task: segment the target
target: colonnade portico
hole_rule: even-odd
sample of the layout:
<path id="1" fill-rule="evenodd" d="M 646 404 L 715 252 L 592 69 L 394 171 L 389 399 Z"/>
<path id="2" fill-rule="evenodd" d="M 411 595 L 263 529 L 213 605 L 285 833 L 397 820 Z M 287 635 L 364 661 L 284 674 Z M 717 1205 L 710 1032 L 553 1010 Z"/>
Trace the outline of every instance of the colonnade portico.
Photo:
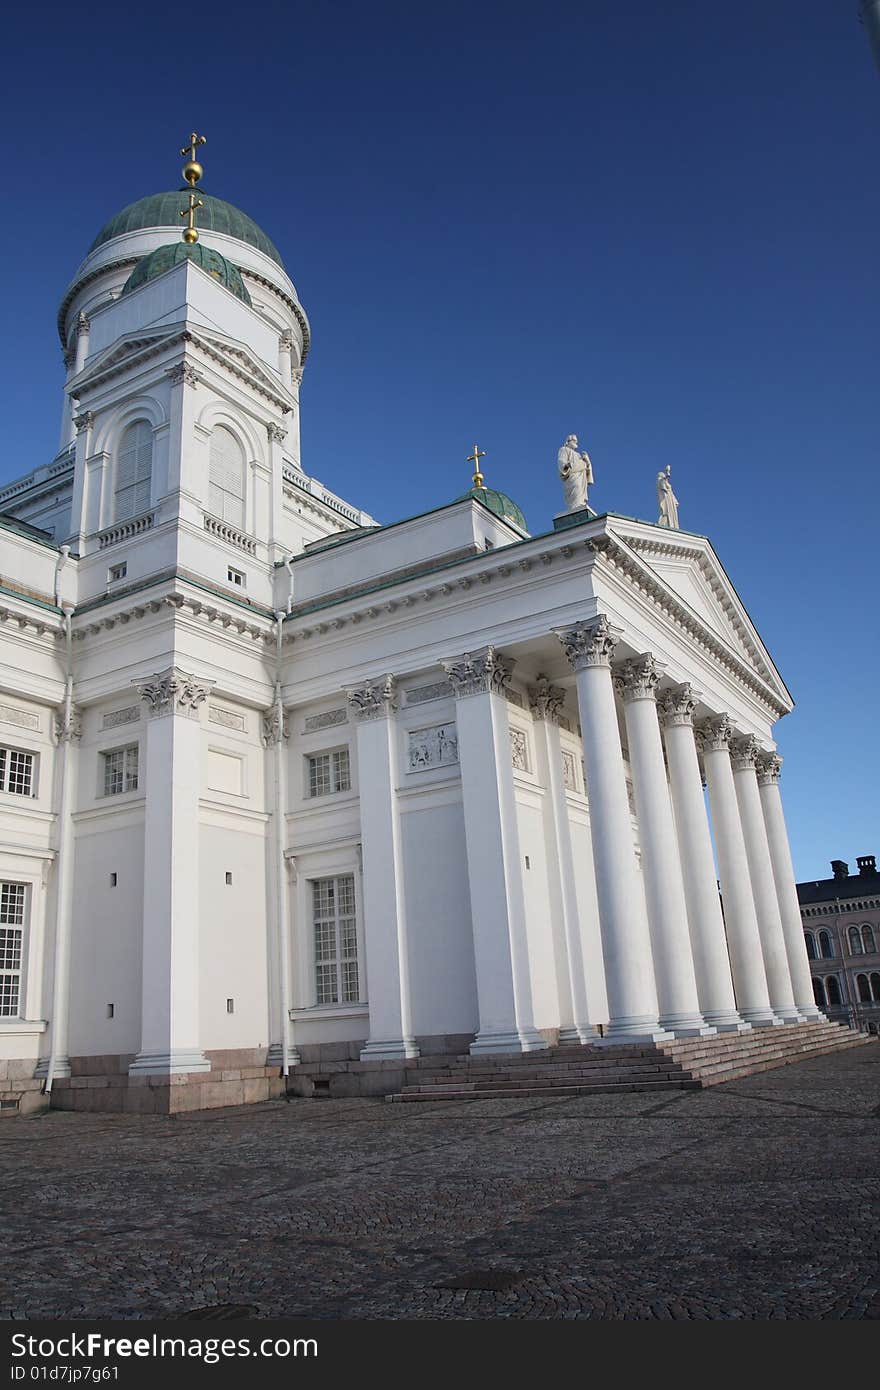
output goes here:
<path id="1" fill-rule="evenodd" d="M 561 1042 L 647 1043 L 823 1018 L 813 999 L 778 785 L 780 760 L 749 735 L 739 734 L 725 712 L 694 722 L 699 695 L 687 681 L 664 686 L 665 670 L 649 651 L 616 659 L 622 636 L 601 613 L 591 621 L 553 630 L 574 675 L 584 758 L 588 826 L 568 820 L 558 722 L 566 690 L 541 676 L 527 690 L 555 851 L 553 913 L 559 913 L 558 1025 Z M 479 1018 L 471 1053 L 531 1052 L 547 1048 L 546 1019 L 535 1018 L 532 966 L 508 711 L 513 659 L 491 646 L 441 663 L 454 695 Z M 365 923 L 371 1035 L 362 1058 L 417 1056 L 411 1014 L 406 909 L 396 793 L 395 677 L 388 676 L 347 693 L 356 724 L 361 776 Z M 574 867 L 592 857 L 608 1023 L 599 1031 L 588 959 L 597 967 L 580 919 Z M 630 809 L 615 690 L 621 695 L 635 802 L 636 836 Z M 714 834 L 720 877 L 720 897 L 711 842 Z M 704 797 L 701 752 L 709 794 L 709 814 Z"/>

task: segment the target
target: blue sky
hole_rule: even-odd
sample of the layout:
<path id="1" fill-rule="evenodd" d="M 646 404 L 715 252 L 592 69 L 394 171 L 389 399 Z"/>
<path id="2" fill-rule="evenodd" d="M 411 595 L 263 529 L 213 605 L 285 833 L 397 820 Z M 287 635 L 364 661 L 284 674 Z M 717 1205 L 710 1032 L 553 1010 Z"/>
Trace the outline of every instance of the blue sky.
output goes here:
<path id="1" fill-rule="evenodd" d="M 554 452 L 572 429 L 594 459 L 594 507 L 655 520 L 654 475 L 670 463 L 684 527 L 709 535 L 798 703 L 776 732 L 786 763 L 783 786 L 798 877 L 827 877 L 827 860 L 880 851 L 877 805 L 877 381 L 880 83 L 852 0 L 740 0 L 732 7 L 692 0 L 370 3 L 329 0 L 190 9 L 156 0 L 144 14 L 99 1 L 86 9 L 49 4 L 4 15 L 6 61 L 0 93 L 8 204 L 2 228 L 7 324 L 3 355 L 6 442 L 0 478 L 12 478 L 51 458 L 57 446 L 62 368 L 54 321 L 60 296 L 101 223 L 134 198 L 179 185 L 178 149 L 191 127 L 207 133 L 204 188 L 246 209 L 277 243 L 310 316 L 315 340 L 302 391 L 304 467 L 386 521 L 445 502 L 468 486 L 467 452 L 479 441 L 488 483 L 513 494 L 537 533 L 561 506 Z"/>

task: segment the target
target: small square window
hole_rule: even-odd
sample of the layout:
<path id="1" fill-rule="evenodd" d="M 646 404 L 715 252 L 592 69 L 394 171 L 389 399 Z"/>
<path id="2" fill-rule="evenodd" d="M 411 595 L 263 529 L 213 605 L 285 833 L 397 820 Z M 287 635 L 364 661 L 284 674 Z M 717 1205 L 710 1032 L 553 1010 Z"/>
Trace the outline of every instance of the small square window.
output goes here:
<path id="1" fill-rule="evenodd" d="M 36 794 L 35 781 L 36 755 L 23 750 L 7 747 L 0 747 L 0 791 L 25 796 L 32 796 Z"/>
<path id="2" fill-rule="evenodd" d="M 108 571 L 108 582 L 110 583 L 118 581 L 126 577 L 127 573 L 127 562 L 122 562 L 110 567 Z"/>
<path id="3" fill-rule="evenodd" d="M 108 796 L 138 790 L 138 744 L 130 746 L 106 752 L 101 755 L 103 762 L 103 795 Z"/>
<path id="4" fill-rule="evenodd" d="M 227 581 L 232 584 L 238 587 L 246 588 L 246 578 L 245 573 L 231 566 L 228 566 L 227 573 Z"/>
<path id="5" fill-rule="evenodd" d="M 349 749 L 345 748 L 308 757 L 308 796 L 313 797 L 351 790 Z"/>
<path id="6" fill-rule="evenodd" d="M 233 882 L 233 877 L 232 872 L 227 871 L 225 874 L 225 881 L 227 885 L 231 885 Z"/>

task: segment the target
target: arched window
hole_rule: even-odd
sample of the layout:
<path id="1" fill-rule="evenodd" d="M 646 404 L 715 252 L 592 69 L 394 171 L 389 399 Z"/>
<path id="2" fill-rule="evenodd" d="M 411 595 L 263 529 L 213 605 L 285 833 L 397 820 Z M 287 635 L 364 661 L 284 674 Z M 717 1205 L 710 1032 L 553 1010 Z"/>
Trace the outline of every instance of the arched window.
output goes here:
<path id="1" fill-rule="evenodd" d="M 826 1007 L 826 1000 L 824 986 L 821 979 L 813 978 L 812 982 L 815 1002 L 820 1008 Z"/>
<path id="2" fill-rule="evenodd" d="M 209 461 L 209 486 L 208 509 L 212 515 L 239 528 L 244 528 L 244 455 L 240 445 L 232 433 L 222 426 L 216 426 L 211 434 Z"/>
<path id="3" fill-rule="evenodd" d="M 139 420 L 128 426 L 121 438 L 117 454 L 116 466 L 114 520 L 119 521 L 129 519 L 149 509 L 151 498 L 152 447 L 153 434 L 151 424 L 145 420 Z"/>
<path id="4" fill-rule="evenodd" d="M 859 1001 L 865 1003 L 871 1003 L 871 991 L 868 976 L 864 974 L 859 974 L 856 978 L 856 983 Z"/>
<path id="5" fill-rule="evenodd" d="M 875 1002 L 880 1002 L 880 973 L 874 971 L 870 977 L 870 982 L 872 998 Z"/>
<path id="6" fill-rule="evenodd" d="M 805 932 L 805 939 L 807 955 L 809 960 L 815 960 L 817 956 L 815 940 L 813 933 L 812 932 Z"/>
<path id="7" fill-rule="evenodd" d="M 862 940 L 865 953 L 872 953 L 876 950 L 874 933 L 873 929 L 870 925 L 866 924 L 862 926 Z"/>
<path id="8" fill-rule="evenodd" d="M 821 958 L 832 959 L 834 955 L 834 949 L 831 935 L 828 930 L 822 930 L 819 934 L 819 946 Z"/>
<path id="9" fill-rule="evenodd" d="M 863 953 L 862 941 L 861 934 L 858 927 L 852 926 L 849 930 L 849 938 L 850 952 L 854 955 Z"/>
<path id="10" fill-rule="evenodd" d="M 828 1005 L 831 1007 L 843 1005 L 839 983 L 836 977 L 830 975 L 825 982 Z"/>

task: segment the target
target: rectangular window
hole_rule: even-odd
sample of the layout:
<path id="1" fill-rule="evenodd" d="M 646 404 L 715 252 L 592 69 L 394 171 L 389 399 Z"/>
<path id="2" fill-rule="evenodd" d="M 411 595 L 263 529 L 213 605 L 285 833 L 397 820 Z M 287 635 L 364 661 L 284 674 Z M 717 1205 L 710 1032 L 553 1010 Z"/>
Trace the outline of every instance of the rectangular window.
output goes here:
<path id="1" fill-rule="evenodd" d="M 108 571 L 108 582 L 110 583 L 118 581 L 126 577 L 127 573 L 127 562 L 122 562 L 110 567 Z"/>
<path id="2" fill-rule="evenodd" d="M 138 786 L 138 744 L 110 751 L 102 754 L 103 762 L 103 795 L 107 796 L 137 790 Z"/>
<path id="3" fill-rule="evenodd" d="M 345 748 L 308 757 L 309 797 L 315 797 L 351 789 L 349 749 Z"/>
<path id="4" fill-rule="evenodd" d="M 26 884 L 3 881 L 0 885 L 0 1017 L 19 1017 L 20 1007 Z"/>
<path id="5" fill-rule="evenodd" d="M 356 1002 L 359 998 L 359 989 L 354 874 L 312 880 L 316 995 L 317 1005 Z"/>
<path id="6" fill-rule="evenodd" d="M 244 573 L 228 565 L 227 574 L 227 578 L 228 582 L 239 587 L 246 587 L 246 578 Z"/>
<path id="7" fill-rule="evenodd" d="M 35 769 L 35 754 L 10 747 L 0 747 L 0 791 L 26 796 L 35 795 L 34 777 Z"/>

